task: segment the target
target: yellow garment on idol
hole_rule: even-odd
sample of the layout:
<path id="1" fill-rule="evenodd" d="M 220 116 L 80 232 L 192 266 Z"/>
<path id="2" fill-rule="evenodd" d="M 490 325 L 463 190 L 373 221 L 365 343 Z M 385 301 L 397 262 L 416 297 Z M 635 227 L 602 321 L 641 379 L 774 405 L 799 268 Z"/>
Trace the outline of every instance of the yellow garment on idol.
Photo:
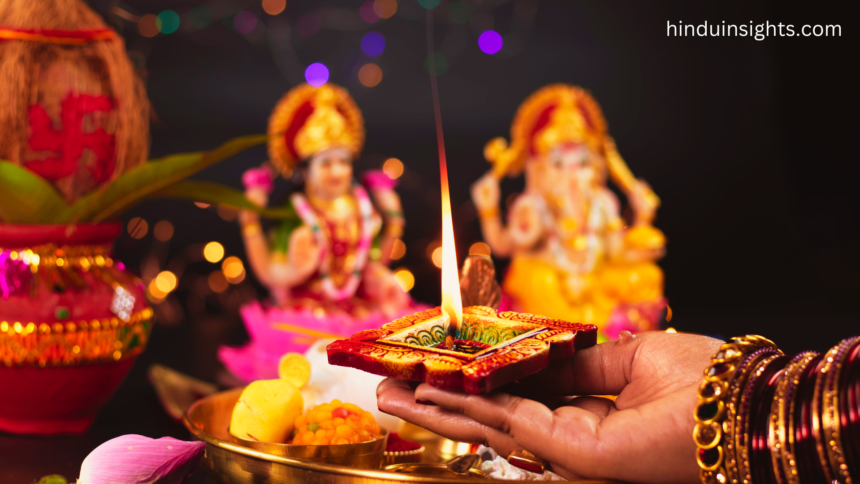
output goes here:
<path id="1" fill-rule="evenodd" d="M 663 271 L 652 261 L 628 262 L 604 262 L 598 265 L 593 272 L 576 276 L 578 291 L 572 289 L 568 280 L 568 275 L 549 262 L 533 257 L 522 256 L 513 258 L 503 282 L 504 292 L 515 300 L 518 310 L 557 319 L 596 325 L 602 328 L 608 320 L 614 308 L 620 303 L 634 303 L 659 300 L 663 293 Z"/>

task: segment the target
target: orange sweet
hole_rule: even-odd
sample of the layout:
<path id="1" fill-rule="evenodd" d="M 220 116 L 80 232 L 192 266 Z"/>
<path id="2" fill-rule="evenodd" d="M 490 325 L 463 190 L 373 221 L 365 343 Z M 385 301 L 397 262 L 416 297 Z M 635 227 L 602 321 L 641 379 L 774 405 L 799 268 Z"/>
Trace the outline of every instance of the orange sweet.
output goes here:
<path id="1" fill-rule="evenodd" d="M 380 427 L 370 413 L 353 404 L 347 403 L 345 404 L 338 400 L 333 400 L 332 402 L 319 405 L 310 409 L 305 415 L 298 416 L 295 421 L 294 437 L 291 443 L 295 445 L 325 445 L 358 443 L 374 440 L 382 436 Z"/>

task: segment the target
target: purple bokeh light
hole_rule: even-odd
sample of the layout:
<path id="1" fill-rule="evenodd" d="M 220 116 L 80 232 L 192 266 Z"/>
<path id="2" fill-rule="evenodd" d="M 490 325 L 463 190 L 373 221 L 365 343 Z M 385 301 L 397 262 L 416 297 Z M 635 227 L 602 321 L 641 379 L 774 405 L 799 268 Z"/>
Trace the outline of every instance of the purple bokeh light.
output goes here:
<path id="1" fill-rule="evenodd" d="M 318 87 L 324 85 L 329 79 L 329 70 L 323 63 L 313 63 L 306 68 L 305 75 L 306 82 L 312 86 Z"/>
<path id="2" fill-rule="evenodd" d="M 479 35 L 478 44 L 481 51 L 487 54 L 492 55 L 500 51 L 503 45 L 503 40 L 501 35 L 497 32 L 493 30 L 488 30 Z"/>
<path id="3" fill-rule="evenodd" d="M 364 35 L 361 42 L 361 48 L 364 54 L 369 57 L 377 57 L 384 51 L 385 45 L 385 40 L 382 34 L 372 31 Z"/>
<path id="4" fill-rule="evenodd" d="M 234 18 L 234 26 L 237 31 L 243 34 L 247 34 L 253 31 L 257 24 L 257 17 L 252 12 L 246 11 L 239 11 Z"/>
<path id="5" fill-rule="evenodd" d="M 374 10 L 374 0 L 366 0 L 361 6 L 359 10 L 360 17 L 366 22 L 372 24 L 381 19 Z"/>

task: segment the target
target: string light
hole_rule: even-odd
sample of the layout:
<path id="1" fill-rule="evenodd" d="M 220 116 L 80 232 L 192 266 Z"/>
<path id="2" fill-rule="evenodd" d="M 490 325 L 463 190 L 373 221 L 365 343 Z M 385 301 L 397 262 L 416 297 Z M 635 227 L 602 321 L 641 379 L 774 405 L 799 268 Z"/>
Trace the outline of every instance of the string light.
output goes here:
<path id="1" fill-rule="evenodd" d="M 224 220 L 230 222 L 234 221 L 238 216 L 238 211 L 233 207 L 225 205 L 218 205 L 216 210 L 219 217 Z"/>
<path id="2" fill-rule="evenodd" d="M 374 0 L 366 0 L 361 6 L 359 10 L 359 14 L 362 19 L 367 23 L 372 24 L 380 20 L 380 16 L 375 12 L 374 4 Z"/>
<path id="3" fill-rule="evenodd" d="M 281 13 L 285 10 L 286 6 L 286 0 L 262 0 L 262 6 L 263 10 L 268 14 L 273 16 L 277 15 Z"/>
<path id="4" fill-rule="evenodd" d="M 209 203 L 201 202 L 194 202 L 195 205 L 199 208 L 205 209 L 209 207 L 210 205 Z"/>
<path id="5" fill-rule="evenodd" d="M 385 46 L 385 40 L 383 35 L 378 32 L 372 31 L 367 33 L 362 37 L 361 46 L 362 52 L 369 57 L 377 57 L 383 53 Z"/>
<path id="6" fill-rule="evenodd" d="M 442 247 L 440 246 L 434 249 L 431 254 L 431 260 L 434 265 L 438 268 L 442 268 Z"/>
<path id="7" fill-rule="evenodd" d="M 148 225 L 144 218 L 138 217 L 133 217 L 129 222 L 127 226 L 127 230 L 130 236 L 135 239 L 142 239 L 148 232 Z"/>
<path id="8" fill-rule="evenodd" d="M 390 253 L 390 258 L 393 260 L 398 260 L 405 256 L 406 252 L 406 246 L 404 242 L 400 239 L 395 239 L 392 245 Z"/>
<path id="9" fill-rule="evenodd" d="M 138 29 L 141 35 L 148 38 L 155 37 L 160 31 L 160 21 L 156 15 L 150 14 L 142 16 L 138 22 Z"/>
<path id="10" fill-rule="evenodd" d="M 375 14 L 379 17 L 383 19 L 387 19 L 393 16 L 397 12 L 398 5 L 396 0 L 375 0 L 373 3 L 373 10 Z"/>
<path id="11" fill-rule="evenodd" d="M 315 87 L 319 87 L 327 83 L 329 79 L 329 70 L 323 63 L 314 63 L 309 65 L 305 71 L 305 78 L 307 83 Z"/>
<path id="12" fill-rule="evenodd" d="M 360 83 L 366 87 L 374 87 L 380 83 L 383 77 L 381 68 L 375 64 L 369 63 L 361 67 L 358 74 Z"/>
<path id="13" fill-rule="evenodd" d="M 470 246 L 469 255 L 480 255 L 491 256 L 491 250 L 488 244 L 481 242 L 476 242 Z"/>
<path id="14" fill-rule="evenodd" d="M 245 271 L 243 263 L 237 256 L 231 256 L 224 259 L 222 263 L 222 271 L 228 281 L 228 282 L 235 283 L 240 282 L 244 277 L 244 273 Z"/>
<path id="15" fill-rule="evenodd" d="M 169 271 L 163 271 L 158 274 L 154 280 L 156 288 L 162 293 L 166 295 L 174 290 L 177 286 L 178 281 L 176 275 Z"/>
<path id="16" fill-rule="evenodd" d="M 385 161 L 383 165 L 382 170 L 388 177 L 392 179 L 396 179 L 403 175 L 404 169 L 404 165 L 399 159 L 395 158 L 390 158 Z"/>
<path id="17" fill-rule="evenodd" d="M 479 37 L 478 42 L 480 50 L 486 54 L 492 55 L 498 53 L 501 49 L 503 45 L 503 40 L 501 35 L 497 32 L 493 30 L 484 31 Z"/>
<path id="18" fill-rule="evenodd" d="M 225 291 L 229 286 L 229 284 L 224 275 L 220 270 L 211 273 L 208 278 L 207 282 L 209 287 L 213 292 L 220 293 Z"/>
<path id="19" fill-rule="evenodd" d="M 154 227 L 153 232 L 154 237 L 161 242 L 165 242 L 171 239 L 174 233 L 174 226 L 170 222 L 166 220 L 162 220 L 157 223 Z"/>
<path id="20" fill-rule="evenodd" d="M 174 10 L 165 10 L 158 14 L 158 19 L 160 22 L 159 29 L 162 34 L 171 34 L 178 30 L 180 23 L 180 17 Z"/>
<path id="21" fill-rule="evenodd" d="M 240 11 L 235 15 L 233 24 L 237 32 L 244 34 L 247 34 L 253 31 L 257 25 L 257 17 L 252 12 L 244 11 Z"/>
<path id="22" fill-rule="evenodd" d="M 219 242 L 213 241 L 208 243 L 204 246 L 203 253 L 204 257 L 208 262 L 212 263 L 216 263 L 220 261 L 224 256 L 224 247 Z"/>
<path id="23" fill-rule="evenodd" d="M 395 279 L 402 289 L 406 292 L 410 291 L 414 286 L 415 282 L 415 278 L 411 271 L 404 268 L 400 268 L 394 271 L 394 277 Z"/>

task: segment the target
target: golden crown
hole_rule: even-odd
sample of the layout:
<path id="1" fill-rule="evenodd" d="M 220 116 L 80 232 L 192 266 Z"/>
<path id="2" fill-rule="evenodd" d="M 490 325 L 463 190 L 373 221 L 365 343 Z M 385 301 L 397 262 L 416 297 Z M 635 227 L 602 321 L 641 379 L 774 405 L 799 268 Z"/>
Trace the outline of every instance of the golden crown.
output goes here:
<path id="1" fill-rule="evenodd" d="M 269 120 L 269 152 L 272 163 L 286 176 L 290 176 L 295 166 L 301 161 L 329 148 L 340 147 L 347 149 L 353 157 L 357 157 L 363 147 L 364 139 L 364 121 L 360 111 L 346 90 L 338 86 L 328 84 L 318 87 L 303 84 L 292 89 L 278 102 Z"/>

